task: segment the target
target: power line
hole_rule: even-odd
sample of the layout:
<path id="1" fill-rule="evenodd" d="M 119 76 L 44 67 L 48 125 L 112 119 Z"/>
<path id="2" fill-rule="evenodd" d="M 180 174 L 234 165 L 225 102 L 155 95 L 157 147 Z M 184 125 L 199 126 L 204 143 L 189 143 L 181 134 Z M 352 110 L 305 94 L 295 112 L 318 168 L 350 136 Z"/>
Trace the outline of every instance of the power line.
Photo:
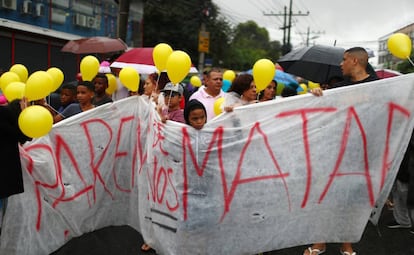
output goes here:
<path id="1" fill-rule="evenodd" d="M 248 19 L 254 20 L 257 18 L 250 16 L 249 16 L 244 13 L 238 13 L 233 9 L 235 8 L 228 6 L 223 0 L 220 5 L 220 10 L 225 12 L 220 12 L 223 14 L 225 14 L 224 18 L 226 18 L 230 17 L 230 18 L 235 21 L 231 23 L 233 23 L 236 25 L 239 23 L 243 23 L 244 21 Z"/>
<path id="2" fill-rule="evenodd" d="M 290 52 L 292 47 L 290 42 L 291 34 L 292 21 L 292 17 L 297 16 L 306 16 L 310 15 L 308 10 L 307 13 L 303 13 L 300 11 L 296 12 L 298 13 L 293 13 L 292 10 L 292 6 L 293 2 L 294 1 L 290 0 L 289 8 L 289 12 L 287 12 L 287 8 L 288 7 L 284 6 L 284 13 L 276 14 L 272 12 L 273 13 L 263 13 L 264 16 L 283 16 L 284 18 L 284 23 L 283 27 L 279 28 L 283 30 L 283 38 L 282 53 L 285 54 L 289 52 Z"/>

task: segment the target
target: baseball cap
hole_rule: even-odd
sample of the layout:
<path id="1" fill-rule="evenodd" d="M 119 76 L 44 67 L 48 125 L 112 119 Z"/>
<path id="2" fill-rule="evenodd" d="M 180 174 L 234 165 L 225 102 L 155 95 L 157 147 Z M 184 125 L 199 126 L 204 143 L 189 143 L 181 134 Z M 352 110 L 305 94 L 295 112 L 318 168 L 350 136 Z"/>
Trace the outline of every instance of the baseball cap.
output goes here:
<path id="1" fill-rule="evenodd" d="M 174 85 L 173 83 L 169 82 L 165 85 L 165 86 L 163 90 L 160 91 L 163 92 L 170 91 L 177 92 L 181 95 L 183 95 L 183 88 L 180 84 Z"/>

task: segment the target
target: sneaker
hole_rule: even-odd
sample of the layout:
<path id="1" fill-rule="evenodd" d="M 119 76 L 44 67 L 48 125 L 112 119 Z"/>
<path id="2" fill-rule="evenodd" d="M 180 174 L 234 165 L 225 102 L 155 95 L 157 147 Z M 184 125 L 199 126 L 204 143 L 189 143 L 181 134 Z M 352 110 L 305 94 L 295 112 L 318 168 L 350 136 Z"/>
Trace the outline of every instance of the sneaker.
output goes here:
<path id="1" fill-rule="evenodd" d="M 404 228 L 411 228 L 411 225 L 406 225 L 400 224 L 394 220 L 392 221 L 386 225 L 387 227 L 391 229 Z"/>

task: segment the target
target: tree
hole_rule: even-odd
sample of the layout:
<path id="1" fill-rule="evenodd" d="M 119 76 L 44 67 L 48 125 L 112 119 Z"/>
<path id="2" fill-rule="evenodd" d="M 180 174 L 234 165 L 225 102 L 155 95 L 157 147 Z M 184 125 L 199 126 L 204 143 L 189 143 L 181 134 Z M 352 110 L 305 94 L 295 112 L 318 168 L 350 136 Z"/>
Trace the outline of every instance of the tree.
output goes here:
<path id="1" fill-rule="evenodd" d="M 260 27 L 253 21 L 248 21 L 244 23 L 241 23 L 235 28 L 234 37 L 231 44 L 231 47 L 233 51 L 232 61 L 229 63 L 232 69 L 241 70 L 246 70 L 251 69 L 256 61 L 262 58 L 266 58 L 271 60 L 274 62 L 277 60 L 280 54 L 280 43 L 276 41 L 272 42 L 269 42 L 269 36 L 268 31 L 264 28 Z"/>
<path id="2" fill-rule="evenodd" d="M 229 40 L 225 32 L 230 28 L 224 21 L 217 18 L 217 7 L 209 0 L 195 0 L 191 1 L 181 0 L 162 0 L 158 1 L 146 1 L 144 7 L 144 18 L 143 43 L 144 47 L 153 47 L 161 42 L 168 43 L 173 49 L 182 50 L 189 54 L 193 63 L 198 63 L 198 37 L 202 21 L 206 24 L 207 30 L 211 33 L 210 44 L 210 54 L 216 59 L 220 59 L 219 54 L 225 53 L 226 43 Z"/>
<path id="3" fill-rule="evenodd" d="M 199 55 L 198 48 L 198 37 L 202 22 L 204 23 L 207 31 L 210 32 L 209 52 L 204 56 L 213 60 L 213 65 L 236 70 L 245 70 L 250 69 L 255 62 L 261 58 L 267 58 L 276 61 L 280 54 L 280 43 L 276 41 L 274 42 L 269 42 L 269 35 L 265 28 L 258 27 L 256 23 L 252 21 L 239 24 L 236 28 L 232 28 L 230 24 L 225 19 L 220 16 L 219 9 L 211 0 L 195 0 L 191 1 L 183 0 L 146 0 L 144 7 L 143 32 L 143 43 L 144 47 L 153 47 L 161 42 L 168 43 L 174 50 L 182 50 L 189 54 L 192 60 L 193 64 L 197 64 Z"/>
<path id="4" fill-rule="evenodd" d="M 397 65 L 397 70 L 402 73 L 406 74 L 409 73 L 413 73 L 414 71 L 414 66 L 407 60 L 405 60 Z M 411 60 L 414 59 L 414 52 L 410 57 Z"/>
<path id="5" fill-rule="evenodd" d="M 231 57 L 231 47 L 230 43 L 231 39 L 230 38 L 233 32 L 230 26 L 224 19 L 220 18 L 212 19 L 207 23 L 207 29 L 210 33 L 210 42 L 209 53 L 206 54 L 206 58 L 209 58 L 213 60 L 213 66 L 226 66 L 226 65 Z"/>

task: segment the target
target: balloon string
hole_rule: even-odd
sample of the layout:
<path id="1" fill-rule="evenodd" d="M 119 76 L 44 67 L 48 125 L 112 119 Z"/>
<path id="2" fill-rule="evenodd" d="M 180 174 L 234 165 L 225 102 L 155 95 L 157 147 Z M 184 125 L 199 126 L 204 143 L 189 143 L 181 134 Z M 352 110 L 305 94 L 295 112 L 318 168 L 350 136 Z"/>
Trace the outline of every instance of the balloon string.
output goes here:
<path id="1" fill-rule="evenodd" d="M 158 105 L 158 98 L 159 94 L 161 93 L 158 93 L 158 84 L 160 79 L 160 75 L 161 73 L 157 75 L 157 77 L 155 87 L 151 93 L 151 95 L 149 95 L 149 101 L 152 101 L 153 99 L 152 97 L 154 92 L 157 93 L 158 96 L 157 97 L 157 102 L 154 103 L 157 105 Z M 151 107 L 151 104 L 149 104 L 149 107 Z"/>
<path id="2" fill-rule="evenodd" d="M 170 93 L 168 102 L 167 109 L 169 109 L 171 99 L 172 93 L 174 91 L 170 90 Z M 178 86 L 178 84 L 174 85 L 177 86 Z"/>
<path id="3" fill-rule="evenodd" d="M 59 114 L 58 110 L 57 110 L 49 104 L 47 102 L 46 105 L 47 106 L 53 111 L 58 114 Z"/>
<path id="4" fill-rule="evenodd" d="M 160 71 L 160 74 L 157 75 L 156 86 L 155 85 L 155 90 L 158 94 L 158 84 L 160 79 L 161 73 Z"/>
<path id="5" fill-rule="evenodd" d="M 412 60 L 411 61 L 410 57 L 407 57 L 408 61 L 410 62 L 413 67 L 414 65 L 414 64 Z"/>

